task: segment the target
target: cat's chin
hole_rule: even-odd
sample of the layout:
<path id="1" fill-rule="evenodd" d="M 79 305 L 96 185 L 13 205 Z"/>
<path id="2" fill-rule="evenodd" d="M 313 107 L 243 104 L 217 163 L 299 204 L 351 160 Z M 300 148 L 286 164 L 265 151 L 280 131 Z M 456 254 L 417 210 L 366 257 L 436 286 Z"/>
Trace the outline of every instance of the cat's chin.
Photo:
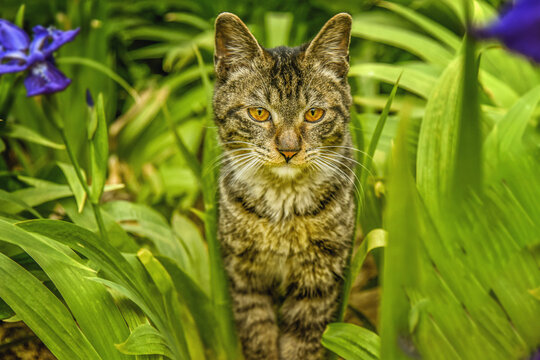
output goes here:
<path id="1" fill-rule="evenodd" d="M 294 178 L 301 174 L 302 170 L 301 168 L 288 165 L 284 165 L 280 166 L 274 166 L 270 168 L 271 172 L 279 177 L 283 178 L 290 179 Z"/>

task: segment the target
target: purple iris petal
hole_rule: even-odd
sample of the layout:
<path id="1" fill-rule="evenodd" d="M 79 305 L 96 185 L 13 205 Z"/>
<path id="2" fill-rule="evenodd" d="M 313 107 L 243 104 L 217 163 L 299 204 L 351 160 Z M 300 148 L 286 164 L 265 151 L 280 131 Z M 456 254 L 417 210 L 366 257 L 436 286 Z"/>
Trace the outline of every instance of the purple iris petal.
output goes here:
<path id="1" fill-rule="evenodd" d="M 5 50 L 24 50 L 28 48 L 29 42 L 29 38 L 27 34 L 21 29 L 7 20 L 0 19 L 0 42 Z"/>
<path id="2" fill-rule="evenodd" d="M 94 101 L 91 93 L 89 89 L 87 87 L 86 92 L 86 102 L 89 107 L 94 107 Z"/>
<path id="3" fill-rule="evenodd" d="M 0 53 L 0 74 L 10 73 L 22 71 L 27 69 L 28 65 L 26 59 L 26 54 L 21 51 L 5 51 Z"/>
<path id="4" fill-rule="evenodd" d="M 28 55 L 26 60 L 29 67 L 33 65 L 34 64 L 48 60 L 47 59 L 47 57 L 42 53 L 38 51 L 34 52 L 29 52 L 29 55 Z"/>
<path id="5" fill-rule="evenodd" d="M 50 55 L 57 50 L 66 43 L 71 41 L 77 36 L 80 31 L 80 27 L 74 30 L 63 31 L 56 29 L 52 27 L 46 28 L 42 26 L 38 25 L 33 28 L 35 36 L 30 47 L 30 52 L 36 51 L 40 51 L 46 56 Z"/>
<path id="6" fill-rule="evenodd" d="M 6 63 L 4 64 L 0 64 L 0 74 L 13 73 L 22 71 L 26 70 L 27 66 L 25 65 L 20 65 L 16 63 Z"/>
<path id="7" fill-rule="evenodd" d="M 72 82 L 64 74 L 57 69 L 54 65 L 47 61 L 43 61 L 35 64 L 31 67 L 30 72 L 24 82 L 27 92 L 27 97 L 43 94 L 49 94 L 63 90 Z"/>
<path id="8" fill-rule="evenodd" d="M 25 86 L 27 90 L 27 96 L 33 96 L 43 94 L 48 94 L 63 90 L 72 82 L 66 76 L 55 67 L 54 62 L 53 53 L 66 43 L 72 41 L 79 34 L 80 29 L 65 31 L 58 30 L 52 27 L 46 28 L 42 26 L 38 26 L 34 27 L 34 37 L 31 43 L 28 36 L 24 31 L 13 24 L 3 19 L 0 19 L 0 75 L 3 74 L 28 70 L 28 75 L 24 81 Z"/>
<path id="9" fill-rule="evenodd" d="M 540 63 L 540 1 L 536 0 L 517 0 L 515 5 L 500 16 L 499 19 L 488 26 L 474 31 L 475 35 L 481 38 L 497 38 L 502 42 L 510 49 L 525 55 Z"/>

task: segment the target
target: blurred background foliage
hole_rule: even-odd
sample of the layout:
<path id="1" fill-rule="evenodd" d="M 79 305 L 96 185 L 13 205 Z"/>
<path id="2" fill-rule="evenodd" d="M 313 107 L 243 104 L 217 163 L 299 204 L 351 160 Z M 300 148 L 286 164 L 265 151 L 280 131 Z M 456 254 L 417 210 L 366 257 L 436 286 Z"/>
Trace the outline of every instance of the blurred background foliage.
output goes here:
<path id="1" fill-rule="evenodd" d="M 358 157 L 369 169 L 357 172 L 361 189 L 356 243 L 365 239 L 355 254 L 347 284 L 352 288 L 346 319 L 374 332 L 333 323 L 325 336 L 325 345 L 346 359 L 409 358 L 442 359 L 523 359 L 540 344 L 540 327 L 530 321 L 540 315 L 539 233 L 540 195 L 538 186 L 540 137 L 538 100 L 540 79 L 539 67 L 491 42 L 479 45 L 479 83 L 462 61 L 464 56 L 473 57 L 463 41 L 466 19 L 461 0 L 323 1 L 100 0 L 32 1 L 25 1 L 24 30 L 39 24 L 63 29 L 82 28 L 78 38 L 58 51 L 57 64 L 74 83 L 56 97 L 70 145 L 83 169 L 89 169 L 87 88 L 96 97 L 102 93 L 109 138 L 107 182 L 101 208 L 110 243 L 92 251 L 82 249 L 97 240 L 98 226 L 71 169 L 62 139 L 48 118 L 42 98 L 26 98 L 23 87 L 12 87 L 16 75 L 4 75 L 0 79 L 0 252 L 28 271 L 23 274 L 6 259 L 4 268 L 32 283 L 35 277 L 64 301 L 84 333 L 69 338 L 92 358 L 112 359 L 151 353 L 174 358 L 237 358 L 237 343 L 229 333 L 230 319 L 216 279 L 219 269 L 212 246 L 212 177 L 218 165 L 207 82 L 213 75 L 213 22 L 218 13 L 229 10 L 243 19 L 263 46 L 298 45 L 311 39 L 332 15 L 344 11 L 353 15 L 350 80 L 354 101 L 351 128 L 357 147 L 370 153 Z M 97 276 L 88 269 L 100 270 L 98 281 L 111 288 L 112 299 L 93 288 L 80 292 L 106 298 L 105 304 L 116 304 L 122 313 L 102 313 L 112 318 L 126 318 L 128 326 L 100 335 L 75 297 L 52 269 L 59 265 L 80 271 L 70 279 Z M 505 4 L 499 0 L 470 1 L 475 24 L 489 22 Z M 22 3 L 17 0 L 2 0 L 0 18 L 14 20 Z M 39 217 L 66 220 L 58 229 L 48 223 L 13 226 L 15 222 Z M 67 254 L 70 259 L 49 263 L 30 242 L 40 238 L 56 261 Z M 145 336 L 164 346 L 141 350 L 135 346 Z M 447 196 L 475 186 L 470 177 L 481 183 L 468 198 Z M 0 319 L 11 319 L 15 309 L 0 301 Z M 474 141 L 463 141 L 464 118 L 472 125 Z M 82 255 L 84 268 L 78 269 L 79 258 L 57 244 L 61 242 Z M 106 335 L 123 352 L 121 357 L 103 342 Z M 379 318 L 378 303 L 383 273 L 385 294 Z M 59 347 L 54 355 L 68 359 L 71 349 Z M 45 329 L 42 323 L 29 323 L 19 308 L 31 329 Z M 66 318 L 62 303 L 55 303 L 55 309 Z M 479 116 L 467 118 L 468 110 L 477 108 Z M 35 331 L 49 345 L 58 342 Z M 60 228 L 76 240 L 62 239 Z M 122 263 L 110 269 L 107 261 Z M 478 91 L 478 99 L 465 97 Z M 143 311 L 134 310 L 128 298 Z"/>

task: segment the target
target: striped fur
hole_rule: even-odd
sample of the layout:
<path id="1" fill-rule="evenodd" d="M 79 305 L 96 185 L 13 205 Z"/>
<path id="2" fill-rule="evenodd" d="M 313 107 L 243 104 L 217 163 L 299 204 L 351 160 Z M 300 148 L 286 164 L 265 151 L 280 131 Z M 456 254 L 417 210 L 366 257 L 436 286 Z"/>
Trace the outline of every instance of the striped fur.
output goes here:
<path id="1" fill-rule="evenodd" d="M 235 15 L 224 13 L 216 20 L 216 47 L 215 62 L 217 78 L 214 96 L 215 121 L 224 151 L 219 188 L 219 237 L 226 270 L 229 278 L 235 319 L 246 359 L 303 359 L 322 359 L 324 352 L 320 342 L 322 332 L 335 315 L 354 224 L 354 162 L 348 128 L 351 99 L 349 86 L 346 79 L 351 20 L 348 14 L 338 14 L 328 22 L 312 42 L 295 48 L 282 47 L 267 49 L 260 47 L 247 28 Z M 271 113 L 272 119 L 265 122 L 256 122 L 248 116 L 247 108 L 261 106 Z M 297 144 L 301 150 L 287 164 L 278 150 L 280 144 Z M 311 107 L 324 108 L 325 116 L 318 123 L 306 123 L 304 113 Z"/>

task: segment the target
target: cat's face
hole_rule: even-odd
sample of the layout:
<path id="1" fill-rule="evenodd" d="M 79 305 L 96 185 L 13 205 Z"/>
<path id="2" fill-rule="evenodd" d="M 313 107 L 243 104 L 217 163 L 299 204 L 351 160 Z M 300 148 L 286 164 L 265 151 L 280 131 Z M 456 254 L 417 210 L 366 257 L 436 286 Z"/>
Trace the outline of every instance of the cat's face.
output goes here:
<path id="1" fill-rule="evenodd" d="M 349 110 L 351 102 L 350 90 L 346 78 L 348 67 L 348 48 L 350 36 L 351 18 L 346 14 L 338 14 L 327 23 L 312 42 L 295 48 L 280 47 L 272 49 L 263 49 L 237 16 L 225 12 L 217 18 L 215 64 L 217 78 L 214 96 L 214 107 L 215 119 L 223 147 L 228 154 L 229 166 L 269 171 L 279 176 L 293 177 L 305 171 L 324 171 L 325 165 L 339 158 L 346 146 L 351 146 L 348 130 Z"/>

